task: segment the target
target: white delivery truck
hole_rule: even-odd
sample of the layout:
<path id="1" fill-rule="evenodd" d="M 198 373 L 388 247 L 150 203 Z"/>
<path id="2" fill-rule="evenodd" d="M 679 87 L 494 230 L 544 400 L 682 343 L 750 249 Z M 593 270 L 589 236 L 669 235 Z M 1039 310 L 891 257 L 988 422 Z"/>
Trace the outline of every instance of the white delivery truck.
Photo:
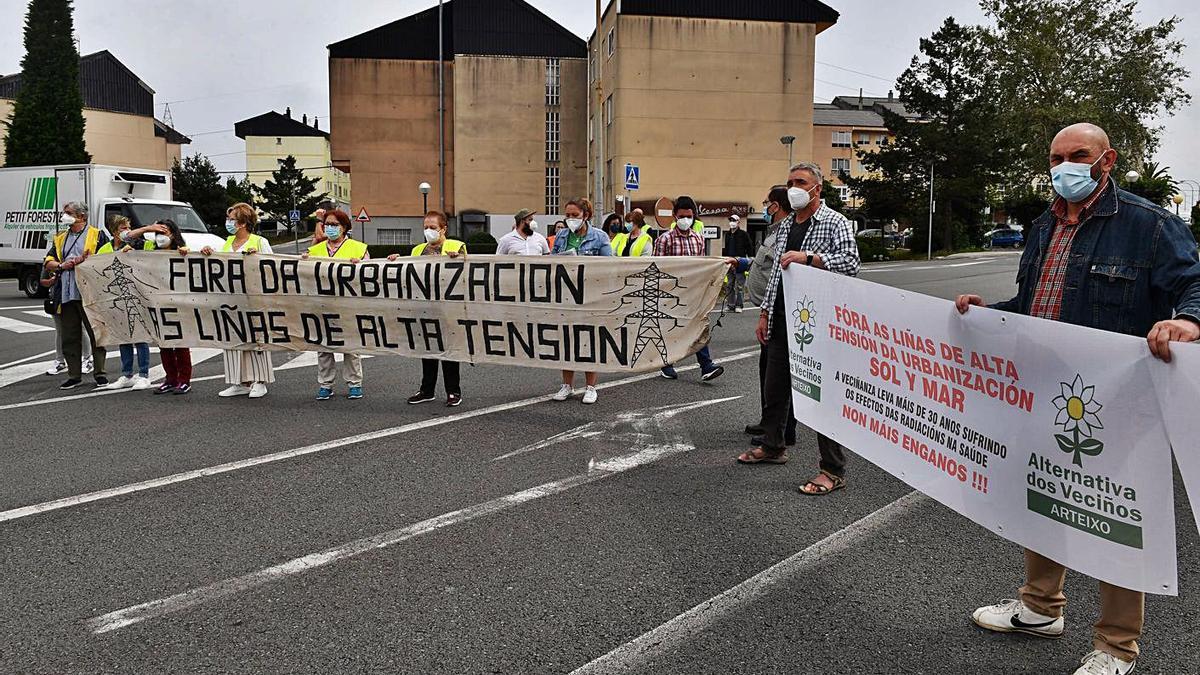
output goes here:
<path id="1" fill-rule="evenodd" d="M 31 298 L 44 293 L 38 282 L 42 263 L 56 233 L 61 230 L 59 216 L 65 204 L 74 200 L 86 203 L 89 208 L 89 224 L 103 228 L 111 216 L 118 215 L 128 217 L 135 228 L 170 218 L 179 226 L 189 247 L 197 250 L 207 245 L 219 249 L 224 240 L 212 234 L 189 204 L 172 200 L 171 172 L 97 165 L 64 165 L 56 166 L 0 168 L 0 262 L 17 264 L 20 288 Z"/>

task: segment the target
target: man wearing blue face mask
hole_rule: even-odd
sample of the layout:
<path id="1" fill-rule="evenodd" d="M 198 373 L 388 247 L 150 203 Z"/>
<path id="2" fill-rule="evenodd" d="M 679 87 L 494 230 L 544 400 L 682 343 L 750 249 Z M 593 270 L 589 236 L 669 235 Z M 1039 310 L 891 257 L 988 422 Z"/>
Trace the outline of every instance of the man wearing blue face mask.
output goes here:
<path id="1" fill-rule="evenodd" d="M 1015 298 L 991 306 L 997 309 L 1114 332 L 1147 337 L 1151 354 L 1169 363 L 1169 343 L 1200 340 L 1200 262 L 1195 241 L 1185 224 L 1167 211 L 1116 186 L 1110 175 L 1118 158 L 1102 128 L 1087 123 L 1068 126 L 1057 134 L 1050 147 L 1051 178 L 1057 197 L 1049 210 L 1033 222 L 1017 274 L 1018 292 Z M 996 632 L 1022 632 L 1043 637 L 1060 637 L 1063 632 L 1065 566 L 1026 549 L 1026 583 L 1020 590 L 1019 599 L 977 609 L 971 617 L 977 625 Z M 1134 670 L 1144 619 L 1144 593 L 1100 583 L 1101 617 L 1094 627 L 1093 651 L 1086 656 L 1076 675 L 1126 675 Z M 956 303 L 960 313 L 984 303 L 978 295 L 960 295 Z"/>

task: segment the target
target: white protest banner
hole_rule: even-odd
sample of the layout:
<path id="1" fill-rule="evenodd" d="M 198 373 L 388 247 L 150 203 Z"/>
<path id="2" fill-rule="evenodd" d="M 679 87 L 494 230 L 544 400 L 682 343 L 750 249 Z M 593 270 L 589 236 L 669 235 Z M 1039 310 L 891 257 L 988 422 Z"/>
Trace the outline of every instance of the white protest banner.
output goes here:
<path id="1" fill-rule="evenodd" d="M 1200 344 L 1171 344 L 1172 363 L 1159 363 L 1152 372 L 1154 377 L 1167 431 L 1181 475 L 1186 488 L 1196 524 L 1200 526 L 1200 417 L 1197 413 L 1197 406 L 1200 401 Z"/>
<path id="2" fill-rule="evenodd" d="M 959 315 L 951 302 L 793 264 L 785 274 L 786 315 L 796 417 L 948 507 L 1000 535 L 1078 571 L 1122 587 L 1167 595 L 1177 595 L 1177 566 L 1170 449 L 1151 375 L 1152 361 L 1145 340 L 981 308 Z"/>
<path id="3" fill-rule="evenodd" d="M 726 268 L 720 258 L 621 258 L 470 256 L 458 259 L 434 256 L 402 258 L 394 262 L 311 259 L 266 255 L 182 255 L 172 252 L 132 252 L 93 257 L 79 267 L 78 277 L 85 308 L 101 345 L 147 341 L 165 347 L 253 348 L 415 356 L 461 361 L 610 372 L 647 371 L 684 358 L 708 343 L 708 312 L 715 304 Z"/>

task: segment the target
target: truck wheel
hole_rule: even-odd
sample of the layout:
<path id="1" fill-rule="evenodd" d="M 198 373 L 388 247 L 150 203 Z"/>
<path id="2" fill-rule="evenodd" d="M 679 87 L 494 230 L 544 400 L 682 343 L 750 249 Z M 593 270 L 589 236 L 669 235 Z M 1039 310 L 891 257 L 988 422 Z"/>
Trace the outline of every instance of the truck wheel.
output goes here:
<path id="1" fill-rule="evenodd" d="M 27 297 L 34 298 L 45 297 L 48 291 L 39 284 L 40 278 L 39 270 L 35 267 L 28 267 L 23 269 L 20 275 L 19 280 L 20 287 Z"/>

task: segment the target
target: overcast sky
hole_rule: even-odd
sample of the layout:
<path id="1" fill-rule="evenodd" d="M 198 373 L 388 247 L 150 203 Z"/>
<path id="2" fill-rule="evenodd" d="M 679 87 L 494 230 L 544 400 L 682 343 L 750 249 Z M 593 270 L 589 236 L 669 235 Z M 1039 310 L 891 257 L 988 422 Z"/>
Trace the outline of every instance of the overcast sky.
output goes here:
<path id="1" fill-rule="evenodd" d="M 156 114 L 161 118 L 169 101 L 175 127 L 194 139 L 184 153 L 206 153 L 222 171 L 244 170 L 243 144 L 232 132 L 234 122 L 272 109 L 321 117 L 321 127 L 328 130 L 328 78 L 326 45 L 435 5 L 434 0 L 202 0 L 86 0 L 76 3 L 76 27 L 82 54 L 108 49 L 156 91 Z M 963 22 L 976 23 L 983 19 L 976 0 L 881 2 L 873 0 L 826 0 L 842 14 L 838 24 L 818 36 L 815 92 L 819 101 L 864 89 L 867 94 L 885 95 L 917 49 L 919 37 L 928 36 L 949 13 Z M 1200 3 L 1193 0 L 1140 0 L 1143 24 L 1172 14 L 1185 18 L 1180 34 L 1196 42 L 1185 52 L 1184 64 L 1195 75 L 1185 86 L 1198 102 L 1166 122 L 1166 133 L 1157 159 L 1178 178 L 1200 179 L 1200 37 Z M 0 7 L 0 74 L 19 70 L 26 2 L 7 0 Z M 531 4 L 585 39 L 594 27 L 594 0 L 531 0 Z"/>

